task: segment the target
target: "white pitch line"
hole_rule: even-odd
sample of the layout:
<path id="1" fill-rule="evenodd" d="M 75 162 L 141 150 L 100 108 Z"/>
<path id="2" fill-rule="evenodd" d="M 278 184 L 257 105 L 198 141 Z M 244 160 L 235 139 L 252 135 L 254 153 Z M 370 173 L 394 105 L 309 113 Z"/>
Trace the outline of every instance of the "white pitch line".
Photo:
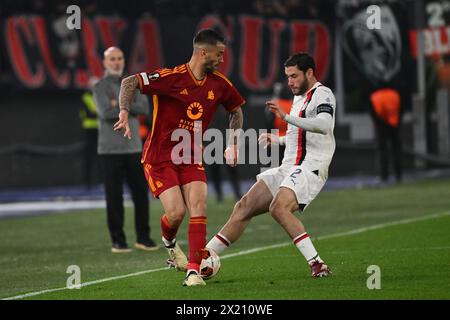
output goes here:
<path id="1" fill-rule="evenodd" d="M 318 237 L 313 238 L 313 240 L 322 240 L 352 235 L 367 232 L 367 231 L 380 229 L 391 226 L 398 225 L 406 224 L 419 221 L 450 215 L 450 211 L 442 213 L 413 218 L 396 221 L 356 229 L 344 232 Z M 293 243 L 291 241 L 283 243 L 257 248 L 246 250 L 231 254 L 225 255 L 220 257 L 220 259 L 224 259 L 243 255 L 261 251 L 274 248 L 277 248 L 290 245 Z"/>
<path id="2" fill-rule="evenodd" d="M 446 211 L 448 212 L 444 212 L 436 214 L 418 217 L 389 222 L 382 224 L 375 225 L 352 230 L 344 232 L 318 237 L 314 239 L 318 240 L 322 240 L 351 235 L 362 233 L 368 231 L 380 229 L 387 227 L 411 223 L 430 219 L 437 218 L 450 215 L 450 211 Z"/>
<path id="3" fill-rule="evenodd" d="M 315 238 L 315 240 L 322 240 L 341 237 L 363 233 L 368 231 L 380 229 L 392 226 L 406 224 L 441 217 L 450 215 L 450 211 L 447 212 L 419 217 L 390 222 L 356 229 L 348 231 Z M 160 271 L 169 270 L 169 268 L 159 268 L 157 269 L 152 269 L 124 275 L 106 278 L 83 283 L 79 286 L 83 287 L 100 283 L 117 280 L 121 279 Z M 288 242 L 241 251 L 236 253 L 221 256 L 220 259 L 226 259 L 238 256 L 245 255 L 265 250 L 287 246 L 292 244 L 292 242 Z M 48 293 L 59 291 L 67 290 L 67 287 L 62 287 L 60 288 L 48 289 L 40 291 L 32 292 L 26 294 L 18 295 L 1 299 L 2 300 L 16 300 Z M 76 290 L 75 288 L 70 290 Z"/>
<path id="4" fill-rule="evenodd" d="M 142 271 L 134 273 L 118 276 L 101 279 L 82 283 L 81 282 L 80 287 L 83 287 L 104 282 L 116 280 L 145 274 L 166 270 L 170 270 L 168 269 L 170 268 L 166 267 L 165 268 L 161 268 Z M 29 293 L 21 295 L 6 298 L 0 299 L 3 300 L 14 300 L 21 299 L 46 293 L 48 293 L 70 289 L 65 287 L 61 287 L 61 288 L 50 289 L 39 291 Z M 69 290 L 78 290 L 76 289 L 71 289 Z"/>

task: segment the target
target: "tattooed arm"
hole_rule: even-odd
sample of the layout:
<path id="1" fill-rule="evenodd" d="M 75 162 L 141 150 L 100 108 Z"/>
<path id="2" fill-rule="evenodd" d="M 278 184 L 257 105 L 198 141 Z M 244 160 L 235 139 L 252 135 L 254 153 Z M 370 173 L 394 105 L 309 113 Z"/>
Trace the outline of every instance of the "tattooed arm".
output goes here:
<path id="1" fill-rule="evenodd" d="M 131 104 L 135 95 L 139 84 L 138 79 L 134 74 L 122 80 L 119 96 L 119 107 L 120 105 L 119 119 L 114 125 L 114 130 L 117 131 L 123 129 L 125 129 L 124 137 L 128 137 L 128 139 L 131 139 L 131 133 L 130 128 L 128 122 L 128 116 L 130 109 Z"/>
<path id="2" fill-rule="evenodd" d="M 229 147 L 238 144 L 238 140 L 240 132 L 239 128 L 240 129 L 242 129 L 243 123 L 243 113 L 241 108 L 239 108 L 235 111 L 230 113 L 229 120 L 229 127 L 231 130 L 230 135 L 228 141 L 228 145 Z"/>
<path id="3" fill-rule="evenodd" d="M 233 167 L 237 165 L 238 157 L 238 147 L 239 137 L 243 124 L 243 113 L 240 107 L 238 109 L 230 113 L 229 122 L 230 134 L 228 140 L 227 147 L 224 154 L 226 161 L 226 163 Z"/>

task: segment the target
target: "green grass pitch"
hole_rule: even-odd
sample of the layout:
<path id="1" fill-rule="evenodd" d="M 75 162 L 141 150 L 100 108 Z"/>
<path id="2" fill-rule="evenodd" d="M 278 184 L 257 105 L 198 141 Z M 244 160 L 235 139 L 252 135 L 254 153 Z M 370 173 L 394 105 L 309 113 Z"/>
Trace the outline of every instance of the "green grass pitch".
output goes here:
<path id="1" fill-rule="evenodd" d="M 220 272 L 203 287 L 188 288 L 182 287 L 183 273 L 165 269 L 166 252 L 162 249 L 155 252 L 134 251 L 127 254 L 111 254 L 104 210 L 99 210 L 0 220 L 0 299 L 56 288 L 60 290 L 23 297 L 27 299 L 215 299 L 287 299 L 450 299 L 450 234 L 449 179 L 409 183 L 377 189 L 356 189 L 322 192 L 301 217 L 321 256 L 332 269 L 333 275 L 327 278 L 313 279 L 303 258 L 279 225 L 267 214 L 254 219 L 240 240 L 224 253 Z M 231 199 L 217 205 L 212 198 L 208 204 L 208 240 L 226 222 L 234 204 Z M 69 275 L 66 271 L 69 265 L 78 265 L 81 270 L 81 282 L 87 284 L 80 289 L 64 289 Z M 160 240 L 159 220 L 162 210 L 159 201 L 153 201 L 151 208 L 152 238 Z M 368 290 L 367 281 L 371 274 L 366 271 L 371 264 L 380 267 L 380 289 Z M 129 244 L 134 244 L 133 211 L 127 208 L 126 229 Z M 187 220 L 177 236 L 184 250 L 187 245 Z M 157 270 L 134 275 L 138 271 Z M 279 244 L 277 248 L 265 248 Z M 103 282 L 97 280 L 113 278 Z M 122 278 L 113 277 L 132 275 Z"/>

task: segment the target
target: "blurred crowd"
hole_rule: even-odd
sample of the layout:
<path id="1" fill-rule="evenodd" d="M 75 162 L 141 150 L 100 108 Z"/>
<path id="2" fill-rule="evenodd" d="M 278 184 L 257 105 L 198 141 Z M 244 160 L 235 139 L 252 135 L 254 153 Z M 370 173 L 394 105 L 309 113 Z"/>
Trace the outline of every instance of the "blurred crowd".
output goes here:
<path id="1" fill-rule="evenodd" d="M 119 14 L 126 17 L 135 18 L 144 14 L 152 16 L 187 16 L 191 17 L 214 13 L 222 15 L 231 14 L 256 14 L 264 16 L 277 16 L 287 18 L 316 17 L 321 13 L 327 13 L 326 6 L 332 0 L 252 0 L 248 1 L 234 0 L 192 0 L 188 1 L 184 0 L 154 0 L 150 1 L 142 0 L 125 1 L 117 0 L 73 0 L 69 1 L 47 0 L 2 0 L 0 7 L 0 16 L 7 16 L 13 14 L 33 13 L 36 14 L 60 14 L 66 11 L 67 7 L 72 4 L 79 5 L 85 14 L 99 14 L 112 15 Z"/>

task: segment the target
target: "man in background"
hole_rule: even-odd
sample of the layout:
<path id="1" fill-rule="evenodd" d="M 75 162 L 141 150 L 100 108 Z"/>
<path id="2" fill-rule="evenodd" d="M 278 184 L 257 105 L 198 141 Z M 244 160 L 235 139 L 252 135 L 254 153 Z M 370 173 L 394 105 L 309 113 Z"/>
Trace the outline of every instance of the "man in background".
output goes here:
<path id="1" fill-rule="evenodd" d="M 276 82 L 273 87 L 273 93 L 272 100 L 276 102 L 283 110 L 285 113 L 289 113 L 291 109 L 292 105 L 291 93 L 288 86 L 280 82 Z M 278 130 L 278 135 L 280 138 L 286 136 L 287 128 L 287 123 L 283 120 L 275 116 L 273 112 L 271 112 L 269 108 L 265 108 L 266 129 L 269 131 L 273 129 Z M 278 164 L 281 163 L 284 155 L 285 147 L 284 145 L 278 145 L 279 149 L 279 155 Z"/>
<path id="2" fill-rule="evenodd" d="M 158 249 L 158 247 L 150 237 L 149 216 L 149 203 L 148 188 L 141 162 L 142 142 L 138 139 L 124 139 L 114 131 L 113 125 L 119 118 L 119 111 L 118 100 L 121 81 L 125 64 L 123 52 L 119 48 L 111 47 L 104 52 L 104 58 L 105 76 L 94 86 L 94 99 L 98 110 L 99 128 L 98 152 L 103 171 L 107 208 L 107 221 L 112 243 L 112 253 L 130 252 L 131 250 L 128 246 L 123 228 L 124 222 L 123 185 L 125 180 L 130 188 L 135 211 L 135 227 L 137 240 L 135 244 L 136 248 L 149 251 Z M 149 115 L 149 106 L 146 97 L 142 95 L 136 94 L 130 107 L 129 122 L 130 129 L 136 137 L 139 133 L 138 115 Z"/>
<path id="3" fill-rule="evenodd" d="M 221 203 L 224 199 L 224 194 L 223 185 L 224 181 L 228 177 L 233 194 L 237 202 L 242 196 L 240 183 L 239 170 L 237 166 L 232 167 L 232 166 L 220 164 L 214 162 L 214 163 L 205 166 L 208 178 L 212 181 L 212 183 L 216 196 L 217 202 Z M 223 119 L 227 116 L 226 111 L 222 109 L 218 109 L 210 125 L 210 128 L 214 128 L 220 130 L 225 137 L 226 131 L 226 127 L 227 123 Z M 211 154 L 215 158 L 215 152 Z M 206 148 L 207 143 L 205 143 Z"/>
<path id="4" fill-rule="evenodd" d="M 372 108 L 372 114 L 377 134 L 379 147 L 380 174 L 382 182 L 387 182 L 389 175 L 389 156 L 391 155 L 393 158 L 395 177 L 397 182 L 402 182 L 402 148 L 400 138 L 401 99 L 398 91 L 392 88 L 380 88 L 372 93 L 370 97 Z"/>
<path id="5" fill-rule="evenodd" d="M 93 174 L 96 170 L 93 169 L 97 167 L 97 152 L 98 130 L 97 111 L 92 92 L 94 86 L 99 79 L 95 77 L 89 78 L 88 89 L 81 96 L 82 104 L 81 102 L 80 119 L 84 133 L 83 168 L 83 181 L 87 189 L 90 189 L 93 183 Z"/>

